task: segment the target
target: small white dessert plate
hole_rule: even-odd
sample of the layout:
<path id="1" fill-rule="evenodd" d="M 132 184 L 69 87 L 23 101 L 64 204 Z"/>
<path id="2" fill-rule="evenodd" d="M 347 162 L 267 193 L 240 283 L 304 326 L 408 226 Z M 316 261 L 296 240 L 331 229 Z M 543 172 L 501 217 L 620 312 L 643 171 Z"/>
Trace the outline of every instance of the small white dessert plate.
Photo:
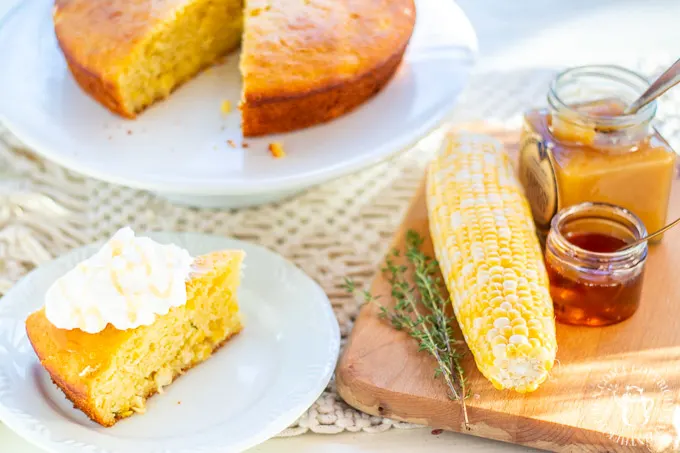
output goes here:
<path id="1" fill-rule="evenodd" d="M 51 15 L 54 0 L 25 0 L 6 16 L 0 28 L 0 119 L 26 144 L 43 156 L 80 173 L 113 183 L 156 192 L 178 202 L 203 206 L 237 207 L 277 200 L 314 185 L 374 164 L 413 144 L 438 125 L 451 110 L 468 77 L 476 52 L 476 35 L 466 16 L 453 0 L 417 0 L 417 25 L 403 63 L 395 77 L 379 95 L 351 113 L 326 124 L 287 134 L 246 140 L 249 146 L 243 150 L 238 105 L 241 87 L 237 54 L 230 55 L 223 64 L 206 71 L 132 121 L 117 117 L 83 93 L 73 80 L 55 38 Z M 281 140 L 288 155 L 283 159 L 274 159 L 268 151 L 268 143 Z M 221 103 L 228 99 L 234 107 L 232 114 L 222 115 Z"/>
<path id="2" fill-rule="evenodd" d="M 100 245 L 94 245 L 75 250 L 31 272 L 0 300 L 0 420 L 28 441 L 52 453 L 210 453 L 239 452 L 256 445 L 279 433 L 296 420 L 318 397 L 328 384 L 336 363 L 340 341 L 339 328 L 327 297 L 315 282 L 294 265 L 269 250 L 241 241 L 197 234 L 156 233 L 147 235 L 162 243 L 176 243 L 196 255 L 219 249 L 240 248 L 246 251 L 245 273 L 239 293 L 240 306 L 244 316 L 244 330 L 204 363 L 192 369 L 166 389 L 165 393 L 149 399 L 146 413 L 122 420 L 112 428 L 104 428 L 92 422 L 68 401 L 42 368 L 25 334 L 24 322 L 28 314 L 40 307 L 46 290 L 53 281 L 83 259 L 94 253 Z"/>

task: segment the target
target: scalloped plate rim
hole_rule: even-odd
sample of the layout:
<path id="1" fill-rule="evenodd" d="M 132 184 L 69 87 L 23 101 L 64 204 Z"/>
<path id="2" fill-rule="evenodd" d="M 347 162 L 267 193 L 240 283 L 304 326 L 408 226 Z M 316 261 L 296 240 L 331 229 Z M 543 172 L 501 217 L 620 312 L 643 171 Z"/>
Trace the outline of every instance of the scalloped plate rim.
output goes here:
<path id="1" fill-rule="evenodd" d="M 307 369 L 313 369 L 318 375 L 313 378 L 315 385 L 300 394 L 285 408 L 279 408 L 276 416 L 258 428 L 256 433 L 247 438 L 227 442 L 223 445 L 207 444 L 201 446 L 175 450 L 164 448 L 153 453 L 171 453 L 238 452 L 264 442 L 289 426 L 322 394 L 332 376 L 339 352 L 340 342 L 339 326 L 327 297 L 319 285 L 288 260 L 264 247 L 244 241 L 197 233 L 152 232 L 144 234 L 162 242 L 180 242 L 188 248 L 199 248 L 196 243 L 210 244 L 210 249 L 233 248 L 243 248 L 247 252 L 246 265 L 250 256 L 263 255 L 283 269 L 287 276 L 293 275 L 310 288 L 309 295 L 310 300 L 325 300 L 316 317 L 328 328 L 324 338 L 305 338 L 304 342 L 318 342 L 324 345 L 321 349 L 328 352 L 322 363 L 310 364 Z M 55 453 L 122 453 L 121 449 L 112 449 L 74 439 L 54 441 L 49 438 L 49 423 L 45 427 L 45 421 L 33 414 L 26 414 L 20 409 L 6 406 L 7 395 L 0 391 L 0 418 L 9 428 L 34 445 Z M 24 285 L 31 283 L 45 272 L 63 272 L 69 258 L 94 252 L 103 242 L 97 242 L 71 251 L 39 267 L 28 274 L 13 287 L 0 301 L 0 321 L 10 316 L 11 322 L 24 323 L 16 316 L 28 314 L 32 309 L 28 307 L 19 308 L 20 313 L 16 313 L 18 303 L 13 299 L 21 294 Z M 253 265 L 246 267 L 242 288 L 248 288 L 248 275 L 253 272 Z M 0 388 L 3 378 L 10 381 L 0 362 Z M 25 418 L 34 418 L 40 426 L 31 428 Z M 153 411 L 148 411 L 145 415 L 136 417 L 153 417 Z M 124 422 L 134 423 L 135 416 Z M 17 354 L 17 351 L 7 351 L 7 355 Z M 108 436 L 109 430 L 105 430 L 104 437 Z M 191 373 L 182 379 L 190 379 Z M 217 427 L 211 429 L 213 435 Z M 217 360 L 212 358 L 205 363 Z M 0 347 L 0 356 L 4 355 Z M 31 349 L 28 354 L 34 354 Z M 4 334 L 0 333 L 1 340 Z M 132 440 L 123 442 L 136 442 Z"/>

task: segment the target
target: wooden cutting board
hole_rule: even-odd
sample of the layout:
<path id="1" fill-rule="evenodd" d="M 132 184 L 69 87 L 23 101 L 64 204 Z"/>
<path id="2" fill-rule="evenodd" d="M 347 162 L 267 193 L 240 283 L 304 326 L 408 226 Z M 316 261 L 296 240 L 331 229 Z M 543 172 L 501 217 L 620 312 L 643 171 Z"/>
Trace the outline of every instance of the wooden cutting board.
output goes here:
<path id="1" fill-rule="evenodd" d="M 680 441 L 680 300 L 680 227 L 668 232 L 661 244 L 650 248 L 640 310 L 631 318 L 617 325 L 603 328 L 591 328 L 557 325 L 557 362 L 548 381 L 533 393 L 525 394 L 496 390 L 477 370 L 471 355 L 467 353 L 463 365 L 470 382 L 471 395 L 467 403 L 471 426 L 469 432 L 464 430 L 459 402 L 449 401 L 443 382 L 433 378 L 434 363 L 426 352 L 418 352 L 415 340 L 394 329 L 378 317 L 377 307 L 371 303 L 362 308 L 339 364 L 336 375 L 338 392 L 348 404 L 367 413 L 542 449 L 562 452 L 679 451 Z M 406 232 L 412 228 L 426 238 L 425 251 L 433 256 L 429 235 L 424 188 L 421 184 L 393 241 L 394 248 L 403 250 Z M 382 276 L 376 276 L 370 291 L 388 305 L 390 300 L 390 286 Z M 517 132 L 497 131 L 493 134 L 501 139 L 512 154 L 516 152 Z M 680 217 L 680 181 L 673 188 L 670 219 Z"/>

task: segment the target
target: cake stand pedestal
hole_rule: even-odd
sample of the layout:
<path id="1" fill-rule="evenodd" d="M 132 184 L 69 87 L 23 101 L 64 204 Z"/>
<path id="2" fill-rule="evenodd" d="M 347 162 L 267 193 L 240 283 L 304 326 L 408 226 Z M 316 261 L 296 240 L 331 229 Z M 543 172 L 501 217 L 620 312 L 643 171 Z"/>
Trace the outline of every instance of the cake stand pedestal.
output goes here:
<path id="1" fill-rule="evenodd" d="M 285 200 L 305 190 L 305 188 L 297 188 L 299 189 L 288 190 L 272 193 L 233 195 L 197 195 L 155 192 L 159 196 L 169 201 L 174 204 L 200 208 L 216 208 L 223 209 L 248 207 L 272 203 Z"/>

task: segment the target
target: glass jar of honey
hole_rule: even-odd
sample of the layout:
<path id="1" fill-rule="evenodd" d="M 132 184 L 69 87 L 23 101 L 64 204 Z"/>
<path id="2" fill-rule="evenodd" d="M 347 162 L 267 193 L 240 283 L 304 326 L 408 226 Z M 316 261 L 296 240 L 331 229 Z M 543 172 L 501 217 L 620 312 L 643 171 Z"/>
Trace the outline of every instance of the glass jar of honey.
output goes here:
<path id="1" fill-rule="evenodd" d="M 550 291 L 557 321 L 568 324 L 590 326 L 603 326 L 617 323 L 631 317 L 639 307 L 644 271 L 648 250 L 646 242 L 624 249 L 626 245 L 645 236 L 647 232 L 641 220 L 629 211 L 613 205 L 600 203 L 582 203 L 562 210 L 553 218 L 550 231 L 546 241 L 545 260 L 550 283 Z"/>
<path id="2" fill-rule="evenodd" d="M 627 209 L 640 217 L 648 231 L 656 231 L 665 225 L 672 182 L 675 172 L 676 155 L 667 142 L 650 124 L 656 113 L 656 104 L 652 103 L 632 115 L 624 114 L 625 108 L 647 89 L 648 83 L 643 77 L 626 69 L 614 66 L 588 66 L 570 69 L 559 74 L 551 83 L 547 97 L 548 107 L 525 112 L 520 151 L 519 176 L 525 189 L 541 239 L 545 238 L 552 218 L 559 210 L 583 202 L 601 202 L 610 203 Z"/>

